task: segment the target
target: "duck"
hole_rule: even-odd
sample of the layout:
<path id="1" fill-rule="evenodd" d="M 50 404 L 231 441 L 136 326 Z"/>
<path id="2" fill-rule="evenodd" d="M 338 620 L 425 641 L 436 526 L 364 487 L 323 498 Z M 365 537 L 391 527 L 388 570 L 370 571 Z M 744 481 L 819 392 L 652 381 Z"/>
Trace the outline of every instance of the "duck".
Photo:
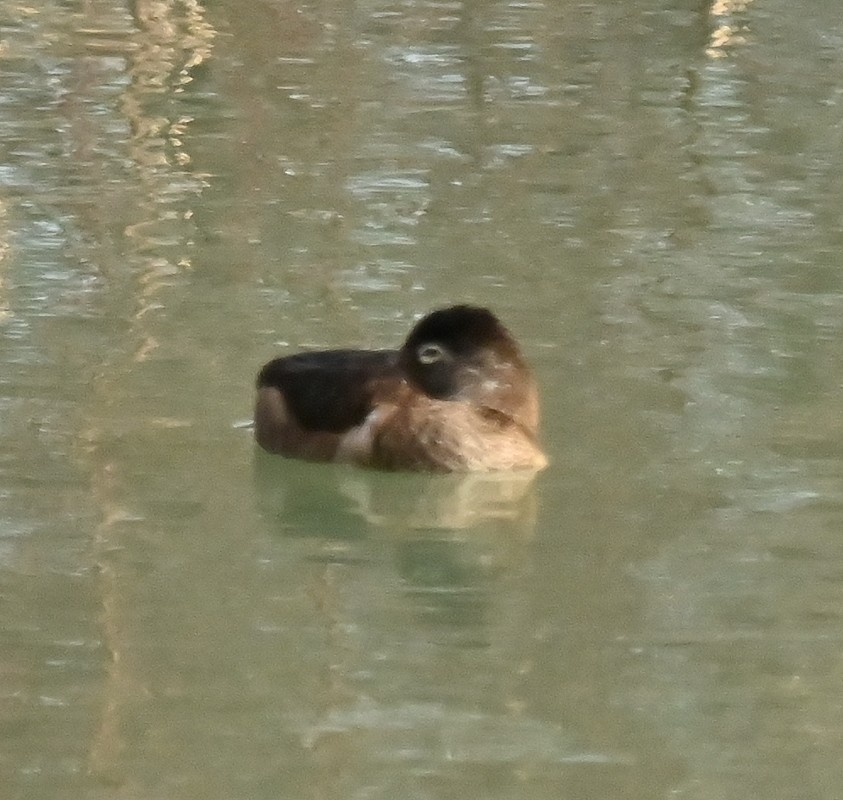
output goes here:
<path id="1" fill-rule="evenodd" d="M 269 453 L 311 461 L 342 462 L 384 470 L 426 471 L 443 473 L 541 469 L 549 462 L 538 441 L 539 399 L 536 381 L 514 337 L 488 308 L 462 304 L 435 310 L 418 320 L 399 349 L 341 349 L 304 352 L 273 359 L 259 369 L 253 426 L 258 445 Z"/>

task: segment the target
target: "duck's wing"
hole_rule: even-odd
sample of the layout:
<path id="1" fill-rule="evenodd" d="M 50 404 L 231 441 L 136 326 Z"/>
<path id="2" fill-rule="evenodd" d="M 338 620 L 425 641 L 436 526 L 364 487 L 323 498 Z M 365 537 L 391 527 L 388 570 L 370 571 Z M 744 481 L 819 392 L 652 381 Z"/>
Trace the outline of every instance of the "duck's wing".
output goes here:
<path id="1" fill-rule="evenodd" d="M 301 428 L 308 431 L 341 434 L 362 423 L 373 409 L 374 394 L 385 382 L 400 381 L 397 365 L 397 350 L 332 350 L 298 354 L 273 360 L 266 364 L 259 373 L 257 383 L 258 389 L 269 387 L 278 389 L 282 394 L 287 413 L 292 415 Z"/>

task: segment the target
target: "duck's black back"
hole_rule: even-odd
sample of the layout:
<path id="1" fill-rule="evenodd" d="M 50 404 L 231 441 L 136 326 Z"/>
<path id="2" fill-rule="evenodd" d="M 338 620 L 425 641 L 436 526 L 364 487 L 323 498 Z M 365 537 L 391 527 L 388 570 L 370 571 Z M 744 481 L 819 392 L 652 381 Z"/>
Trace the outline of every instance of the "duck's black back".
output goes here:
<path id="1" fill-rule="evenodd" d="M 303 428 L 308 430 L 342 433 L 362 422 L 372 409 L 373 392 L 379 381 L 397 377 L 397 350 L 331 350 L 299 354 L 275 359 L 264 366 L 258 376 L 257 387 L 277 387 L 282 393 L 288 410 Z"/>

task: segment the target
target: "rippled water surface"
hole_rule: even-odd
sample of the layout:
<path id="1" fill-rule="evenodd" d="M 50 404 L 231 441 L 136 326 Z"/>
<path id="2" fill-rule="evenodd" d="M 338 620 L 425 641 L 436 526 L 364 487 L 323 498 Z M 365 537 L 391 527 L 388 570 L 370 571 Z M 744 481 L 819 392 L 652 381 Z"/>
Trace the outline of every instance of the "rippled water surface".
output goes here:
<path id="1" fill-rule="evenodd" d="M 325 2 L 160 0 L 16 3 L 0 1 L 0 787 L 7 798 L 249 799 L 641 798 L 834 800 L 843 792 L 843 266 L 843 21 L 838 0 L 628 0 L 624 2 Z M 492 306 L 524 343 L 543 391 L 543 437 L 553 463 L 533 484 L 510 478 L 405 476 L 291 462 L 254 453 L 249 426 L 254 375 L 263 360 L 308 347 L 397 345 L 419 313 L 458 300 Z"/>

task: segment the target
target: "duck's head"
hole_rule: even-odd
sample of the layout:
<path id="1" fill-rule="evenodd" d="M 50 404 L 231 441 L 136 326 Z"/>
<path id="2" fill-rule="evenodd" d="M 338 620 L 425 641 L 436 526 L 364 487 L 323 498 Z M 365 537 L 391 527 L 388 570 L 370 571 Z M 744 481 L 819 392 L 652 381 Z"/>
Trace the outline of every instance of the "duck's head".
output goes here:
<path id="1" fill-rule="evenodd" d="M 459 305 L 432 312 L 419 321 L 411 331 L 400 351 L 400 363 L 410 380 L 432 397 L 439 399 L 465 401 L 490 408 L 511 416 L 531 428 L 535 428 L 538 416 L 535 384 L 530 371 L 513 337 L 492 312 L 484 308 L 466 305 Z"/>

